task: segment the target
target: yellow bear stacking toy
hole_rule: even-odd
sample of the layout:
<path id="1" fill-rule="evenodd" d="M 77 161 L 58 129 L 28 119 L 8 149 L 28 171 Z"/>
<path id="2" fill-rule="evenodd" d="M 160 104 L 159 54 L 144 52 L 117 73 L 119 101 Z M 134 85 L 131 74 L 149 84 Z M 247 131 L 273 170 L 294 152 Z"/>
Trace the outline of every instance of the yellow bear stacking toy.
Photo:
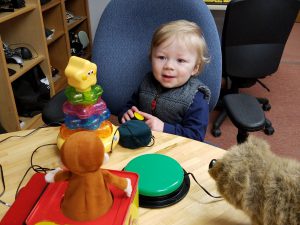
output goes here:
<path id="1" fill-rule="evenodd" d="M 65 92 L 67 99 L 63 106 L 63 111 L 65 115 L 65 123 L 61 126 L 57 141 L 58 148 L 60 149 L 66 139 L 72 134 L 79 131 L 86 130 L 94 131 L 102 141 L 106 152 L 108 152 L 119 142 L 119 133 L 115 131 L 118 129 L 108 120 L 110 116 L 110 112 L 105 103 L 101 98 L 103 91 L 101 87 L 96 84 L 97 80 L 97 65 L 81 57 L 72 56 L 65 70 L 65 74 L 69 85 L 66 89 Z"/>

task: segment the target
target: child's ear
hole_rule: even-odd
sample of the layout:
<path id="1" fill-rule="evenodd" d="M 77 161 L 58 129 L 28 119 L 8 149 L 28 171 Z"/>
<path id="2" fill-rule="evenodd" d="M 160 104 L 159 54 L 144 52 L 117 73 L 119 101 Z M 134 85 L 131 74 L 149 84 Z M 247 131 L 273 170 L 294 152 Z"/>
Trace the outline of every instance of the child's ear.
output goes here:
<path id="1" fill-rule="evenodd" d="M 196 75 L 199 71 L 200 65 L 198 64 L 196 64 L 192 72 L 192 76 Z"/>

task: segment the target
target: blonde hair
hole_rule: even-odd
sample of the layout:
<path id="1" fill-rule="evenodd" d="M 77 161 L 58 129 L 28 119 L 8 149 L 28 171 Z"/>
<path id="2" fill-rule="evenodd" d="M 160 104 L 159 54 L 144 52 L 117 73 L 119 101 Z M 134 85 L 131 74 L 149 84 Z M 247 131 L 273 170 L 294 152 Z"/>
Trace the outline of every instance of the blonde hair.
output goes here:
<path id="1" fill-rule="evenodd" d="M 170 38 L 174 37 L 179 39 L 183 41 L 188 47 L 196 50 L 198 58 L 196 64 L 199 66 L 198 73 L 201 72 L 205 64 L 209 63 L 210 59 L 208 55 L 207 45 L 200 28 L 196 23 L 185 20 L 175 20 L 177 21 L 172 21 L 168 23 L 162 24 L 154 33 L 152 39 L 149 57 L 151 58 L 153 49 L 157 47 Z"/>

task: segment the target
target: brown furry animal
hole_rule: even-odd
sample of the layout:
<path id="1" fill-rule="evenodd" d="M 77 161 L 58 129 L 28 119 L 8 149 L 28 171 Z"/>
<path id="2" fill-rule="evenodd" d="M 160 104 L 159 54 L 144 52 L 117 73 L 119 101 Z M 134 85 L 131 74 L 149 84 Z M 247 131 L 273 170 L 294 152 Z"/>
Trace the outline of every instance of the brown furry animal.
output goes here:
<path id="1" fill-rule="evenodd" d="M 209 173 L 215 181 L 219 192 L 226 200 L 237 208 L 243 210 L 251 219 L 253 225 L 300 225 L 300 163 L 294 160 L 280 157 L 272 153 L 268 144 L 263 140 L 250 136 L 247 142 L 234 146 L 226 153 L 222 159 L 216 161 L 209 170 Z"/>

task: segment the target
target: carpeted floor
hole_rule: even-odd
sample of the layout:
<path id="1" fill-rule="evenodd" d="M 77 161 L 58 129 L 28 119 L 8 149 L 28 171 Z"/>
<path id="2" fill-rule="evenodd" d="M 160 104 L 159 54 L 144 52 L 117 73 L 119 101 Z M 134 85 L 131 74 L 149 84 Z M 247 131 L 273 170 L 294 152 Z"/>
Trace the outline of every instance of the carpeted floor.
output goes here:
<path id="1" fill-rule="evenodd" d="M 263 132 L 254 132 L 250 134 L 261 137 L 267 140 L 270 144 L 273 152 L 300 160 L 300 136 L 299 132 L 300 124 L 300 117 L 298 113 L 300 112 L 300 53 L 300 23 L 295 23 L 287 43 L 278 71 L 271 76 L 269 76 L 262 80 L 272 92 L 268 92 L 258 84 L 248 89 L 242 89 L 241 92 L 243 92 L 262 97 L 267 97 L 270 101 L 272 107 L 270 111 L 266 113 L 266 117 L 271 120 L 272 123 L 275 130 L 274 134 L 270 136 L 265 135 Z M 210 118 L 211 122 L 207 133 L 206 140 L 211 143 L 224 149 L 228 148 L 232 145 L 236 143 L 236 138 L 237 130 L 228 118 L 225 121 L 221 127 L 222 134 L 221 137 L 215 138 L 210 134 L 211 124 L 214 119 L 219 112 L 217 111 L 212 111 Z"/>

